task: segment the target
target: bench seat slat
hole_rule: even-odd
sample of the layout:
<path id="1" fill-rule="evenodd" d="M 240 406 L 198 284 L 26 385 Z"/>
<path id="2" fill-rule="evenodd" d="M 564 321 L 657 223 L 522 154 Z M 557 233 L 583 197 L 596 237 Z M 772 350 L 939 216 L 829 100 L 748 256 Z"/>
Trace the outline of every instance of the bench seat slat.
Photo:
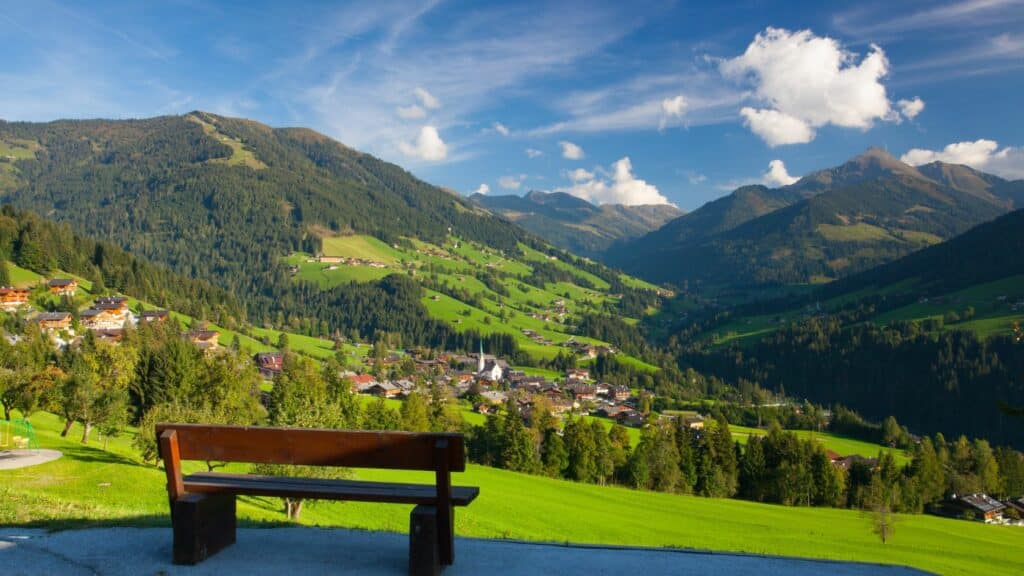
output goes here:
<path id="1" fill-rule="evenodd" d="M 224 493 L 266 496 L 324 499 L 433 505 L 437 502 L 436 485 L 324 479 L 298 478 L 224 473 L 196 473 L 184 477 L 184 490 L 190 493 Z M 479 495 L 479 487 L 452 486 L 452 505 L 467 506 Z"/>

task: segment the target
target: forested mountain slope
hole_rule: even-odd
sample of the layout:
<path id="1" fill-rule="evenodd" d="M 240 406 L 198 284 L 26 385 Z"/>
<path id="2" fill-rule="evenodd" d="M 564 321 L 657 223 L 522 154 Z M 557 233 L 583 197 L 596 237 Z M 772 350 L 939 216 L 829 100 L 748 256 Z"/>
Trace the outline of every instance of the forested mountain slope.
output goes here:
<path id="1" fill-rule="evenodd" d="M 837 168 L 812 173 L 791 186 L 774 190 L 763 188 L 744 189 L 666 225 L 662 229 L 623 246 L 611 261 L 646 279 L 707 286 L 788 284 L 826 281 L 859 272 L 952 237 L 1010 210 L 1016 203 L 1024 182 L 1010 182 L 963 167 L 936 163 L 918 169 L 901 162 L 876 147 Z M 716 205 L 731 206 L 738 202 L 742 194 L 777 200 L 774 207 L 766 205 L 761 215 L 750 209 L 740 211 L 737 226 L 722 225 L 723 217 L 697 224 L 698 217 L 713 210 L 729 213 Z"/>

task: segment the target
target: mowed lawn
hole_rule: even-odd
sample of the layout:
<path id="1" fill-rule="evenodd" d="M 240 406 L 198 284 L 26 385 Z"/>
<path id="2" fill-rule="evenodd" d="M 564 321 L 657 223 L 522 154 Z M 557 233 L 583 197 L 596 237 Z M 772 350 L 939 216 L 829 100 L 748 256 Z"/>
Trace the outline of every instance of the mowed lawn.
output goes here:
<path id="1" fill-rule="evenodd" d="M 869 520 L 858 511 L 774 506 L 727 499 L 710 499 L 573 483 L 470 465 L 465 473 L 456 474 L 455 483 L 481 486 L 481 497 L 471 506 L 456 512 L 456 531 L 462 536 L 568 542 L 681 547 L 902 564 L 945 574 L 1024 574 L 1024 530 L 921 515 L 898 515 L 893 538 L 883 545 L 872 532 Z M 57 527 L 75 527 L 93 523 L 164 525 L 168 523 L 163 473 L 159 468 L 139 464 L 128 444 L 130 436 L 111 440 L 109 453 L 100 449 L 100 440 L 84 447 L 77 442 L 82 430 L 76 424 L 68 440 L 58 438 L 59 419 L 39 412 L 32 419 L 39 431 L 40 445 L 65 451 L 63 459 L 27 469 L 0 472 L 0 524 L 40 523 Z M 407 530 L 409 506 L 356 503 L 313 503 L 303 508 L 302 524 L 352 527 L 403 532 Z M 273 499 L 241 497 L 238 512 L 244 521 L 286 522 L 279 501 Z M 430 474 L 375 470 L 358 472 L 359 478 L 394 481 L 430 481 Z"/>

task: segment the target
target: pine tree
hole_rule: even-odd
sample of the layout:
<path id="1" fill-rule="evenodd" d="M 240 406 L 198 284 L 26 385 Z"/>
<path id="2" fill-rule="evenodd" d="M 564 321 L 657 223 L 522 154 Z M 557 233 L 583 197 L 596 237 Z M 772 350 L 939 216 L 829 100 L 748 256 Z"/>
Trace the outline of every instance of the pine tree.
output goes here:
<path id="1" fill-rule="evenodd" d="M 555 429 L 552 428 L 547 430 L 544 434 L 542 446 L 542 454 L 544 471 L 546 475 L 557 478 L 562 476 L 568 464 L 568 454 L 564 443 L 561 437 Z"/>
<path id="2" fill-rule="evenodd" d="M 506 469 L 520 472 L 533 473 L 539 469 L 539 462 L 532 433 L 525 426 L 514 399 L 510 398 L 507 403 L 503 429 L 504 433 L 505 445 L 502 454 L 502 466 Z"/>

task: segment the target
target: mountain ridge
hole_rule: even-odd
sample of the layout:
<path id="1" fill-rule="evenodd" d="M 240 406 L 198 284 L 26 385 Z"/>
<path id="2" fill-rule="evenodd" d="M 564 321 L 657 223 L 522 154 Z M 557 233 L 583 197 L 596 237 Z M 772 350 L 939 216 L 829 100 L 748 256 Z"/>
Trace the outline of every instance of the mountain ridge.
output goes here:
<path id="1" fill-rule="evenodd" d="M 694 283 L 714 286 L 741 284 L 751 286 L 815 282 L 843 277 L 892 260 L 920 248 L 957 235 L 972 226 L 999 216 L 1018 204 L 1024 182 L 1007 180 L 962 166 L 935 163 L 920 168 L 907 165 L 879 148 L 873 148 L 837 167 L 813 172 L 791 185 L 773 189 L 761 186 L 743 187 L 669 223 L 655 232 L 619 245 L 609 252 L 608 262 L 653 282 Z"/>
<path id="2" fill-rule="evenodd" d="M 551 192 L 532 190 L 523 195 L 492 195 L 475 194 L 469 197 L 472 202 L 502 216 L 559 247 L 587 257 L 598 258 L 615 242 L 623 239 L 634 238 L 656 229 L 666 222 L 682 214 L 681 210 L 671 205 L 644 205 L 630 206 L 619 204 L 595 205 L 585 200 L 564 192 Z"/>

